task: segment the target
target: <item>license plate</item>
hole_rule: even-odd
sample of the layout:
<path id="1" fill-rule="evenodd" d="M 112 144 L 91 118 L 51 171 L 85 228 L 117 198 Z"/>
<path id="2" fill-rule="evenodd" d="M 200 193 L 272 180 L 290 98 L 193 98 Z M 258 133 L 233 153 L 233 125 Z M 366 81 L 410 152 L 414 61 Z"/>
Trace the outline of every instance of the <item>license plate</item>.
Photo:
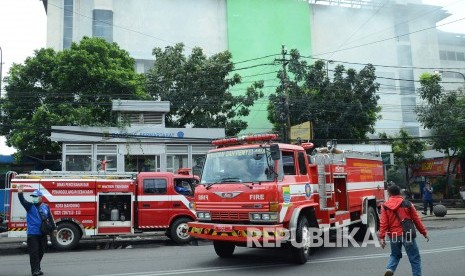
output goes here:
<path id="1" fill-rule="evenodd" d="M 217 232 L 232 232 L 233 230 L 233 226 L 231 225 L 215 225 L 214 227 L 214 231 Z"/>

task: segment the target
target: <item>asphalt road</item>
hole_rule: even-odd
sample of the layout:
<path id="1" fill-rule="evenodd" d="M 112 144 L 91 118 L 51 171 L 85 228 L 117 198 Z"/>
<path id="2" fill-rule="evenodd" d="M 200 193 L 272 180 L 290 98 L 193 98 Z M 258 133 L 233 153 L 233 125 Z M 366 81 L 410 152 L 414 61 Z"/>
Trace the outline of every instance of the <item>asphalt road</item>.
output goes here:
<path id="1" fill-rule="evenodd" d="M 298 266 L 290 262 L 288 251 L 284 250 L 273 250 L 237 248 L 232 259 L 218 259 L 210 242 L 200 242 L 198 246 L 181 246 L 167 245 L 163 240 L 143 247 L 109 250 L 86 250 L 70 252 L 52 252 L 45 255 L 42 265 L 45 275 L 58 276 L 90 275 L 95 276 L 122 276 L 189 275 L 246 275 L 310 275 L 314 276 L 325 275 L 383 275 L 389 252 L 389 247 L 383 250 L 372 246 L 365 248 L 322 248 L 317 250 L 307 264 Z M 422 237 L 418 239 L 420 249 L 422 253 L 423 275 L 463 275 L 465 268 L 465 228 L 430 230 L 431 241 L 427 243 Z M 30 275 L 28 255 L 24 254 L 0 256 L 0 276 Z M 411 275 L 409 263 L 405 255 L 398 268 L 396 275 Z"/>

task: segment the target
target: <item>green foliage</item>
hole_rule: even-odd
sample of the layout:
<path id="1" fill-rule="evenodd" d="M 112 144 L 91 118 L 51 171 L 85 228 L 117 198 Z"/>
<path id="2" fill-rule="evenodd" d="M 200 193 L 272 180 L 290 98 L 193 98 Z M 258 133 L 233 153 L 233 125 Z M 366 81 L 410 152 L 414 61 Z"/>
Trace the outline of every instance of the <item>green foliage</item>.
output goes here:
<path id="1" fill-rule="evenodd" d="M 417 163 L 423 159 L 423 153 L 426 149 L 426 143 L 420 140 L 415 139 L 411 136 L 403 129 L 399 130 L 399 134 L 394 137 L 390 137 L 393 139 L 392 148 L 394 155 L 396 168 L 403 168 L 411 166 Z"/>
<path id="2" fill-rule="evenodd" d="M 441 77 L 436 74 L 430 74 L 426 73 L 421 76 L 420 81 L 421 86 L 417 91 L 424 103 L 416 109 L 418 120 L 423 126 L 431 131 L 431 137 L 432 147 L 438 151 L 442 152 L 448 157 L 449 161 L 447 171 L 450 172 L 454 167 L 451 162 L 457 155 L 462 161 L 465 157 L 465 91 L 461 89 L 446 92 L 440 85 Z M 445 189 L 445 197 L 449 196 L 449 184 Z M 462 173 L 462 180 L 465 180 L 465 177 Z"/>
<path id="3" fill-rule="evenodd" d="M 1 117 L 2 125 L 0 129 L 0 134 L 6 136 L 7 144 L 18 149 L 19 153 L 36 154 L 54 154 L 60 151 L 59 144 L 50 141 L 51 125 L 69 125 L 73 126 L 94 125 L 116 125 L 116 118 L 111 111 L 111 99 L 134 99 L 147 98 L 141 87 L 143 76 L 136 74 L 134 68 L 134 61 L 125 50 L 120 49 L 116 43 L 109 44 L 104 39 L 84 37 L 80 43 L 73 43 L 70 49 L 59 52 L 49 49 L 42 49 L 36 50 L 33 56 L 27 58 L 23 64 L 15 64 L 11 67 L 5 88 L 6 94 L 1 103 L 3 113 Z"/>
<path id="4" fill-rule="evenodd" d="M 387 181 L 391 181 L 393 182 L 400 187 L 403 188 L 407 187 L 406 182 L 406 180 L 404 174 L 399 171 L 401 170 L 399 170 L 393 166 L 391 166 L 387 171 L 387 175 L 386 177 Z"/>
<path id="5" fill-rule="evenodd" d="M 244 95 L 235 96 L 228 90 L 241 82 L 241 77 L 237 74 L 233 74 L 234 66 L 231 60 L 231 54 L 227 51 L 208 57 L 204 54 L 201 48 L 194 48 L 189 56 L 184 56 L 184 45 L 181 43 L 164 49 L 156 48 L 152 51 L 155 58 L 154 66 L 147 75 L 147 90 L 153 98 L 171 102 L 170 111 L 166 117 L 166 125 L 172 127 L 183 127 L 188 126 L 204 128 L 225 128 L 228 136 L 235 135 L 247 127 L 247 123 L 240 118 L 248 115 L 251 107 L 257 99 L 263 97 L 263 81 L 256 82 L 247 88 Z"/>
<path id="6" fill-rule="evenodd" d="M 367 133 L 373 133 L 376 120 L 380 118 L 378 114 L 381 110 L 377 102 L 379 98 L 376 93 L 380 86 L 376 82 L 375 69 L 372 65 L 368 65 L 358 72 L 353 69 L 347 69 L 342 65 L 337 65 L 334 70 L 332 79 L 329 78 L 325 62 L 320 60 L 311 65 L 301 58 L 298 50 L 292 50 L 290 54 L 289 71 L 291 77 L 288 81 L 289 104 L 291 125 L 295 125 L 308 121 L 312 121 L 314 126 L 314 139 L 366 139 Z M 273 124 L 275 129 L 280 129 L 285 118 L 285 113 L 283 109 L 284 95 L 284 90 L 281 85 L 277 89 L 275 94 L 271 94 L 269 98 L 270 102 L 268 106 L 268 118 Z M 277 78 L 281 78 L 283 72 L 279 72 Z"/>
<path id="7" fill-rule="evenodd" d="M 433 148 L 451 157 L 458 155 L 463 157 L 465 153 L 465 96 L 463 88 L 456 91 L 445 93 L 439 83 L 441 79 L 439 75 L 426 73 L 421 76 L 420 80 L 421 86 L 418 90 L 419 95 L 426 102 L 416 109 L 419 122 L 426 128 L 431 130 Z"/>
<path id="8" fill-rule="evenodd" d="M 426 143 L 420 140 L 415 139 L 411 136 L 402 128 L 397 135 L 393 137 L 388 137 L 385 133 L 381 133 L 379 136 L 384 139 L 392 139 L 392 150 L 394 154 L 394 165 L 391 171 L 399 173 L 399 170 L 405 170 L 405 179 L 401 182 L 407 183 L 407 188 L 410 192 L 410 179 L 409 168 L 423 159 L 423 153 L 427 148 Z M 396 183 L 401 183 L 397 180 L 391 179 Z"/>

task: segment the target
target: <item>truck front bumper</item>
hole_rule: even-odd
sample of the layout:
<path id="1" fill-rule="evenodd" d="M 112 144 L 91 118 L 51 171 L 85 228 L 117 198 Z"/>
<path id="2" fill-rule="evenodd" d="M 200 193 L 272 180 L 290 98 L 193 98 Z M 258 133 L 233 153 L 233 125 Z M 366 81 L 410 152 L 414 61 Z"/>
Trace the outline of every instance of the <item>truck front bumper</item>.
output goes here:
<path id="1" fill-rule="evenodd" d="M 220 241 L 233 241 L 237 243 L 246 243 L 252 239 L 259 241 L 263 241 L 265 240 L 271 242 L 286 239 L 286 230 L 282 224 L 266 225 L 253 225 L 229 224 L 198 222 L 188 222 L 189 230 L 189 235 L 201 239 Z"/>

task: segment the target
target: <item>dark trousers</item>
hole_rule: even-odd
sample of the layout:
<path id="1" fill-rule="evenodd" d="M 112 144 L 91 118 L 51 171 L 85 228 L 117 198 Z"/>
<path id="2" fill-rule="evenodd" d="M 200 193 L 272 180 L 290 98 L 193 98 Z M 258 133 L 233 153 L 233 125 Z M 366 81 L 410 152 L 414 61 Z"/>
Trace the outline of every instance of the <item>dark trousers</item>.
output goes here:
<path id="1" fill-rule="evenodd" d="M 433 200 L 424 200 L 424 211 L 425 215 L 427 212 L 427 208 L 429 204 L 430 210 L 430 214 L 434 213 L 433 212 Z"/>
<path id="2" fill-rule="evenodd" d="M 32 274 L 39 272 L 41 269 L 40 263 L 44 255 L 47 243 L 47 237 L 46 235 L 40 236 L 32 235 L 28 235 L 27 240 L 28 249 L 29 253 L 31 270 Z"/>

